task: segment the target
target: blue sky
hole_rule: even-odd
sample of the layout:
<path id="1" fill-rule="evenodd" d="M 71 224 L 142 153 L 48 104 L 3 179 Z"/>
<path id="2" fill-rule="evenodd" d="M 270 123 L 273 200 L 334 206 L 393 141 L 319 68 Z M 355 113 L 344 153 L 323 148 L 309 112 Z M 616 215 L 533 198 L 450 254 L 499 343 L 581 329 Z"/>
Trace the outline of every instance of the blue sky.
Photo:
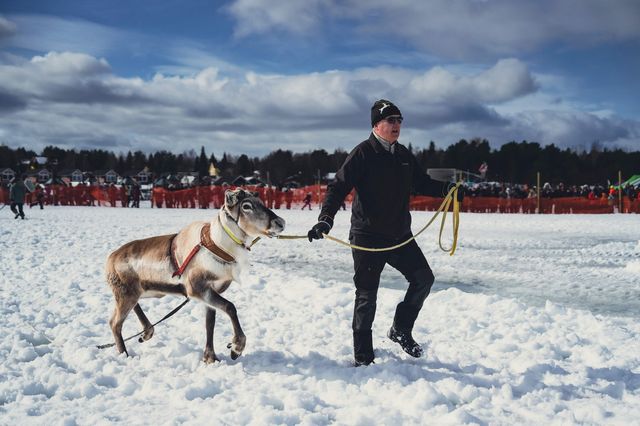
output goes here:
<path id="1" fill-rule="evenodd" d="M 424 148 L 432 140 L 442 148 L 461 139 L 487 138 L 494 149 L 507 142 L 525 140 L 575 149 L 589 149 L 594 146 L 640 150 L 640 3 L 636 0 L 442 0 L 438 1 L 324 0 L 149 1 L 3 0 L 0 10 L 0 143 L 38 150 L 50 144 L 65 148 L 101 148 L 118 152 L 167 150 L 179 153 L 205 146 L 206 152 L 262 156 L 278 148 L 301 152 L 320 148 L 349 150 L 368 136 L 370 107 L 377 98 L 392 99 L 406 116 L 400 141 Z"/>

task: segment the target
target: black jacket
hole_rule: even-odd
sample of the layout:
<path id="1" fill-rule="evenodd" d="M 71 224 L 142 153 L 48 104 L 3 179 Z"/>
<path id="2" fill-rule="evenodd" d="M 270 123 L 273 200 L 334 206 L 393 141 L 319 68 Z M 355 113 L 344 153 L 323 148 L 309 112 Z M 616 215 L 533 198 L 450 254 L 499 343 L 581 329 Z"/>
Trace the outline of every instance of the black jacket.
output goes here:
<path id="1" fill-rule="evenodd" d="M 369 138 L 355 147 L 337 173 L 334 181 L 328 185 L 328 189 L 319 218 L 332 224 L 335 215 L 347 195 L 354 187 L 356 192 L 352 207 L 351 226 L 351 234 L 377 236 L 393 239 L 401 239 L 411 234 L 411 219 L 409 204 L 412 189 L 418 194 L 441 197 L 446 195 L 449 184 L 432 180 L 422 169 L 413 155 L 402 145 L 396 142 L 393 154 L 387 151 L 372 133 Z"/>

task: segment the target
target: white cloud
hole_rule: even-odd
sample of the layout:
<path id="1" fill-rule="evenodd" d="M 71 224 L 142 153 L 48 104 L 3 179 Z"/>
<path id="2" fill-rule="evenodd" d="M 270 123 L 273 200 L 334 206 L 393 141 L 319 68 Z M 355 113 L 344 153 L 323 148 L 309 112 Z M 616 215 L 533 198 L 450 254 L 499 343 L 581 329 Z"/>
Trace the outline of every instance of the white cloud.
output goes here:
<path id="1" fill-rule="evenodd" d="M 262 34 L 269 33 L 274 30 L 281 30 L 300 35 L 316 29 L 321 20 L 320 11 L 322 6 L 326 6 L 322 0 L 308 0 L 304 1 L 292 0 L 283 0 L 267 2 L 260 0 L 237 0 L 225 9 L 237 19 L 236 35 L 241 37 L 253 34 Z"/>
<path id="2" fill-rule="evenodd" d="M 206 68 L 214 68 L 228 74 L 243 74 L 244 72 L 241 68 L 212 54 L 202 45 L 183 39 L 178 40 L 173 40 L 163 43 L 164 47 L 162 51 L 157 52 L 171 62 L 179 65 L 164 65 L 156 66 L 156 71 L 166 74 L 175 75 L 194 75 Z"/>
<path id="3" fill-rule="evenodd" d="M 525 64 L 515 59 L 500 60 L 494 67 L 473 76 L 458 76 L 440 67 L 434 67 L 423 75 L 412 79 L 408 85 L 409 97 L 416 97 L 420 100 L 428 100 L 433 103 L 440 102 L 456 102 L 467 103 L 471 101 L 490 104 L 508 101 L 533 92 L 536 88 L 536 84 Z"/>
<path id="4" fill-rule="evenodd" d="M 640 2 L 633 0 L 617 0 L 613 3 L 605 0 L 540 0 L 536 1 L 510 0 L 477 1 L 473 0 L 431 0 L 418 2 L 411 0 L 350 0 L 339 2 L 332 0 L 317 0 L 312 2 L 252 0 L 237 0 L 228 9 L 237 22 L 236 33 L 241 36 L 266 33 L 275 30 L 299 35 L 333 30 L 335 24 L 350 37 L 357 35 L 372 42 L 377 38 L 406 40 L 420 50 L 437 54 L 449 58 L 469 58 L 510 56 L 535 49 L 549 43 L 586 44 L 640 39 Z"/>
<path id="5" fill-rule="evenodd" d="M 40 52 L 61 51 L 80 52 L 96 56 L 102 56 L 115 49 L 133 49 L 131 40 L 140 40 L 143 36 L 126 31 L 117 29 L 81 19 L 63 18 L 46 15 L 13 15 L 9 17 L 16 27 L 16 31 L 10 41 L 10 46 Z"/>
<path id="6" fill-rule="evenodd" d="M 520 101 L 539 88 L 525 64 L 513 59 L 505 59 L 473 75 L 464 75 L 442 68 L 419 71 L 385 67 L 294 75 L 225 72 L 216 68 L 206 68 L 192 76 L 167 76 L 159 74 L 150 79 L 124 78 L 114 75 L 107 61 L 84 54 L 52 52 L 26 61 L 0 65 L 0 110 L 8 112 L 0 116 L 0 133 L 11 146 L 43 147 L 50 144 L 68 147 L 102 147 L 110 149 L 170 150 L 177 152 L 207 146 L 209 151 L 263 155 L 277 148 L 299 151 L 321 147 L 330 150 L 340 147 L 347 150 L 368 135 L 370 106 L 375 99 L 385 97 L 397 101 L 406 119 L 406 134 L 415 145 L 432 140 L 448 143 L 476 136 L 487 137 L 495 145 L 512 140 L 524 139 L 567 146 L 598 140 L 602 142 L 638 141 L 638 124 L 580 111 L 553 111 L 551 105 L 540 104 L 536 110 L 500 111 L 494 106 Z"/>
<path id="7" fill-rule="evenodd" d="M 638 126 L 615 118 L 604 118 L 592 113 L 577 111 L 540 110 L 521 113 L 515 116 L 515 123 L 521 132 L 525 132 L 531 136 L 531 140 L 544 140 L 547 144 L 554 143 L 561 146 L 566 146 L 568 141 L 574 141 L 576 145 L 568 145 L 570 147 L 589 144 L 595 141 L 606 142 L 621 140 L 627 140 L 632 137 L 639 138 Z"/>
<path id="8" fill-rule="evenodd" d="M 16 25 L 12 22 L 4 17 L 0 16 L 0 41 L 11 36 L 15 34 L 16 30 Z"/>
<path id="9" fill-rule="evenodd" d="M 34 73 L 66 76 L 73 78 L 87 76 L 93 76 L 110 72 L 111 68 L 105 59 L 97 59 L 89 55 L 78 53 L 63 52 L 61 53 L 52 52 L 42 56 L 35 56 L 31 61 L 31 69 Z"/>

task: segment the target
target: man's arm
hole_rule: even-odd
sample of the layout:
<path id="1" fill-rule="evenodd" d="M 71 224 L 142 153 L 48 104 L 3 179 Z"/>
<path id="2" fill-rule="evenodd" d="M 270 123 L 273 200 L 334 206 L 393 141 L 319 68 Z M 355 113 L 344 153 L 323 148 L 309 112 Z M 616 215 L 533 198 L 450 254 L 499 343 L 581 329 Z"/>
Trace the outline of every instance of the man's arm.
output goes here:
<path id="1" fill-rule="evenodd" d="M 352 151 L 336 174 L 334 181 L 329 184 L 327 190 L 320 214 L 318 218 L 318 223 L 312 227 L 308 234 L 309 241 L 323 238 L 323 234 L 328 234 L 333 225 L 335 215 L 341 206 L 345 198 L 355 185 L 355 180 L 358 175 L 358 164 L 361 157 L 357 148 Z"/>
<path id="2" fill-rule="evenodd" d="M 340 208 L 342 203 L 346 197 L 356 185 L 356 180 L 359 175 L 359 165 L 361 161 L 361 153 L 357 148 L 352 151 L 336 174 L 334 181 L 329 184 L 327 190 L 322 208 L 319 216 L 319 220 L 326 217 L 330 218 L 332 223 L 335 215 Z"/>
<path id="3" fill-rule="evenodd" d="M 451 182 L 443 182 L 432 179 L 422 168 L 413 155 L 411 156 L 413 175 L 413 187 L 417 194 L 435 197 L 444 197 L 448 192 Z"/>

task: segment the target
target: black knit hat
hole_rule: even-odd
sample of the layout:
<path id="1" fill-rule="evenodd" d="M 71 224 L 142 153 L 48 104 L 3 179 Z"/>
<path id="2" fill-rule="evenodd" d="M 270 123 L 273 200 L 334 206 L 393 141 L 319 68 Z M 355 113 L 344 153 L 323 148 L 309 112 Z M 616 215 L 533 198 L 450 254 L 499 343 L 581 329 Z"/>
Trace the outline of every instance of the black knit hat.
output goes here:
<path id="1" fill-rule="evenodd" d="M 385 99 L 381 99 L 376 101 L 373 105 L 371 109 L 371 124 L 373 128 L 376 123 L 388 117 L 393 116 L 398 116 L 403 117 L 398 107 L 391 102 Z"/>

